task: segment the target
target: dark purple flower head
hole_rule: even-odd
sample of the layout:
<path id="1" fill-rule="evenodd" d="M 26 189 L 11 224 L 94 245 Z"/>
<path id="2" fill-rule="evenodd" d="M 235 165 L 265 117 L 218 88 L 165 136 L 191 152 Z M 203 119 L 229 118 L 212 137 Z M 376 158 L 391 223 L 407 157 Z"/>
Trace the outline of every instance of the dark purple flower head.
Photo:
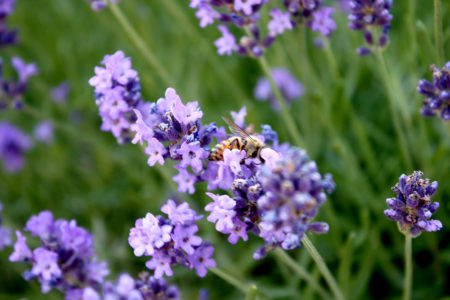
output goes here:
<path id="1" fill-rule="evenodd" d="M 30 77 L 35 75 L 39 72 L 35 63 L 31 63 L 27 64 L 23 60 L 16 56 L 15 56 L 10 60 L 13 67 L 17 74 L 17 78 L 6 80 L 8 79 L 3 78 L 3 74 L 2 70 L 3 66 L 3 62 L 0 57 L 0 93 L 3 94 L 0 100 L 0 109 L 8 107 L 13 107 L 17 109 L 21 108 L 23 95 L 25 94 L 27 88 L 28 80 Z"/>
<path id="2" fill-rule="evenodd" d="M 170 216 L 168 219 L 148 213 L 144 218 L 136 220 L 135 227 L 131 228 L 128 241 L 136 256 L 149 256 L 152 258 L 145 264 L 148 268 L 154 270 L 154 274 L 155 278 L 161 278 L 164 274 L 171 277 L 173 273 L 171 266 L 180 263 L 184 266 L 191 269 L 195 268 L 200 277 L 206 276 L 206 268 L 215 267 L 215 262 L 210 257 L 214 249 L 212 246 L 207 246 L 200 237 L 196 235 L 198 228 L 194 223 L 203 216 L 196 216 L 195 211 L 191 210 L 186 202 L 177 206 L 173 200 L 168 200 L 161 210 Z"/>
<path id="3" fill-rule="evenodd" d="M 17 41 L 17 31 L 14 29 L 11 30 L 7 28 L 7 18 L 14 10 L 14 8 L 16 0 L 1 0 L 0 3 L 0 47 L 15 44 Z"/>
<path id="4" fill-rule="evenodd" d="M 30 138 L 18 128 L 11 124 L 7 122 L 0 122 L 0 160 L 2 161 L 3 167 L 7 172 L 14 173 L 20 171 L 24 166 L 25 162 L 24 157 L 24 153 L 30 149 L 32 145 Z"/>
<path id="5" fill-rule="evenodd" d="M 450 121 L 450 62 L 447 62 L 440 70 L 434 65 L 430 66 L 433 73 L 433 82 L 424 79 L 420 80 L 417 89 L 418 92 L 426 97 L 423 101 L 423 106 L 421 110 L 421 114 L 428 117 L 435 116 L 438 114 L 446 121 Z"/>
<path id="6" fill-rule="evenodd" d="M 439 202 L 432 202 L 431 198 L 437 190 L 438 181 L 431 182 L 428 178 L 422 180 L 423 174 L 421 171 L 415 171 L 410 175 L 401 175 L 397 184 L 392 189 L 397 194 L 397 198 L 388 198 L 386 201 L 390 208 L 384 211 L 387 218 L 398 222 L 399 227 L 402 232 L 410 232 L 414 237 L 419 235 L 424 231 L 433 232 L 442 229 L 442 223 L 438 220 L 429 219 L 435 213 L 439 206 Z"/>
<path id="7" fill-rule="evenodd" d="M 348 25 L 350 29 L 364 31 L 364 37 L 367 45 L 371 47 L 375 46 L 383 48 L 387 45 L 388 41 L 387 31 L 389 31 L 391 22 L 393 17 L 390 13 L 390 10 L 392 6 L 392 0 L 349 0 L 349 7 L 351 11 L 348 17 L 349 21 Z M 375 28 L 381 28 L 381 34 L 376 42 L 372 36 Z M 370 51 L 364 50 L 368 48 L 360 47 L 357 53 L 362 56 L 370 54 Z"/>
<path id="8" fill-rule="evenodd" d="M 96 287 L 102 283 L 105 276 L 109 274 L 106 263 L 97 261 L 93 247 L 93 242 L 92 235 L 83 228 L 78 226 L 75 220 L 69 221 L 62 219 L 54 220 L 52 213 L 48 211 L 44 211 L 37 215 L 31 217 L 26 225 L 25 230 L 30 232 L 32 236 L 36 236 L 40 238 L 41 246 L 31 251 L 27 245 L 25 236 L 19 231 L 16 232 L 17 237 L 17 241 L 14 246 L 14 251 L 8 259 L 13 262 L 31 263 L 32 266 L 31 271 L 26 271 L 27 276 L 24 275 L 27 280 L 35 278 L 40 282 L 43 292 L 45 293 L 54 288 L 68 294 L 68 299 L 79 294 L 76 290 L 88 285 Z"/>
<path id="9" fill-rule="evenodd" d="M 142 109 L 146 107 L 141 98 L 139 78 L 137 72 L 131 68 L 131 60 L 125 56 L 122 51 L 118 51 L 111 55 L 106 55 L 102 61 L 105 67 L 95 67 L 95 76 L 89 80 L 89 84 L 95 88 L 95 97 L 96 103 L 99 107 L 99 113 L 102 119 L 101 129 L 104 131 L 111 131 L 117 139 L 119 143 L 125 143 L 131 141 L 131 130 L 130 125 L 137 120 L 133 109 Z"/>
<path id="10" fill-rule="evenodd" d="M 302 85 L 287 69 L 279 68 L 275 68 L 271 70 L 272 76 L 277 86 L 280 90 L 287 104 L 288 103 L 297 100 L 303 95 L 304 89 Z M 264 101 L 270 101 L 274 109 L 278 111 L 280 110 L 278 103 L 272 91 L 271 84 L 267 78 L 260 78 L 254 90 L 254 95 L 257 100 Z"/>

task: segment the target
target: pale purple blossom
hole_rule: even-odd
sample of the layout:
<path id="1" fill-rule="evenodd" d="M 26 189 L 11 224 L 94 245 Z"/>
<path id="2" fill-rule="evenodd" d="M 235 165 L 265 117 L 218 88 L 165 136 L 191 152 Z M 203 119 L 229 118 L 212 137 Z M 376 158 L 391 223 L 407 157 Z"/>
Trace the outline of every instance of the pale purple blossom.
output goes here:
<path id="1" fill-rule="evenodd" d="M 320 10 L 313 12 L 312 17 L 313 18 L 309 20 L 307 24 L 313 31 L 317 31 L 321 33 L 321 34 L 325 36 L 329 36 L 337 27 L 336 23 L 332 17 L 332 13 L 334 12 L 334 8 L 333 7 L 329 7 L 323 6 Z"/>
<path id="2" fill-rule="evenodd" d="M 196 249 L 195 251 L 192 255 L 188 256 L 188 259 L 191 265 L 195 268 L 196 272 L 199 277 L 205 277 L 207 273 L 207 269 L 210 268 L 214 268 L 216 267 L 216 263 L 211 257 L 214 251 L 214 248 L 210 245 L 205 245 Z"/>
<path id="3" fill-rule="evenodd" d="M 286 30 L 290 30 L 293 29 L 293 25 L 290 19 L 290 13 L 288 12 L 282 12 L 278 7 L 271 9 L 270 15 L 272 19 L 268 24 L 268 28 L 271 35 L 274 36 L 281 34 Z"/>
<path id="4" fill-rule="evenodd" d="M 23 61 L 20 57 L 14 56 L 11 60 L 13 66 L 17 73 L 19 78 L 19 82 L 24 83 L 26 83 L 30 77 L 38 74 L 38 69 L 36 64 L 32 63 L 28 64 Z"/>
<path id="5" fill-rule="evenodd" d="M 181 193 L 189 192 L 187 193 L 192 194 L 196 191 L 194 185 L 196 182 L 197 177 L 178 165 L 174 167 L 180 172 L 172 178 L 178 185 L 178 191 Z"/>
<path id="6" fill-rule="evenodd" d="M 218 50 L 219 55 L 230 55 L 235 51 L 237 46 L 236 44 L 236 40 L 233 34 L 230 33 L 227 27 L 223 25 L 219 25 L 217 28 L 221 31 L 222 35 L 223 36 L 214 42 L 214 43 Z"/>
<path id="7" fill-rule="evenodd" d="M 157 161 L 160 165 L 164 165 L 164 158 L 163 156 L 167 151 L 163 144 L 158 141 L 157 139 L 152 137 L 148 140 L 148 144 L 146 148 L 145 149 L 145 154 L 149 155 L 148 161 L 148 165 L 150 166 L 154 166 Z"/>
<path id="8" fill-rule="evenodd" d="M 9 256 L 9 260 L 12 262 L 18 262 L 30 260 L 32 256 L 31 250 L 28 247 L 26 243 L 26 237 L 22 235 L 21 231 L 16 231 L 16 234 L 17 240 L 14 245 L 14 252 Z"/>
<path id="9" fill-rule="evenodd" d="M 35 264 L 31 271 L 33 275 L 40 276 L 46 281 L 50 281 L 52 279 L 59 277 L 62 273 L 57 263 L 58 259 L 57 253 L 47 250 L 43 248 L 38 248 L 33 251 L 33 257 Z"/>
<path id="10" fill-rule="evenodd" d="M 247 110 L 245 106 L 244 106 L 237 112 L 232 111 L 231 114 L 232 117 L 235 124 L 241 127 L 244 127 L 245 122 L 245 118 L 247 114 Z"/>
<path id="11" fill-rule="evenodd" d="M 201 147 L 199 141 L 192 143 L 183 143 L 176 153 L 182 155 L 182 159 L 179 166 L 182 168 L 186 168 L 190 165 L 194 172 L 200 172 L 203 168 L 203 161 L 208 157 L 209 153 L 202 148 Z"/>
<path id="12" fill-rule="evenodd" d="M 175 243 L 174 245 L 175 249 L 180 248 L 184 250 L 188 254 L 193 254 L 194 250 L 193 246 L 198 246 L 202 243 L 202 239 L 198 236 L 194 235 L 198 231 L 198 227 L 195 225 L 187 227 L 180 226 L 176 226 L 174 231 L 172 237 Z"/>
<path id="13" fill-rule="evenodd" d="M 35 139 L 46 144 L 50 144 L 53 140 L 53 136 L 54 128 L 53 124 L 50 120 L 46 120 L 37 124 L 34 129 L 34 135 Z"/>
<path id="14" fill-rule="evenodd" d="M 65 103 L 70 91 L 70 85 L 68 81 L 63 81 L 58 85 L 52 88 L 51 93 L 51 98 L 57 103 L 61 104 Z"/>
<path id="15" fill-rule="evenodd" d="M 237 214 L 234 210 L 236 203 L 234 200 L 227 195 L 217 195 L 207 192 L 209 193 L 205 193 L 215 201 L 210 203 L 205 206 L 205 211 L 211 212 L 207 219 L 208 221 L 216 224 L 216 230 L 223 233 L 228 233 L 232 230 L 234 226 L 233 221 L 233 217 Z"/>

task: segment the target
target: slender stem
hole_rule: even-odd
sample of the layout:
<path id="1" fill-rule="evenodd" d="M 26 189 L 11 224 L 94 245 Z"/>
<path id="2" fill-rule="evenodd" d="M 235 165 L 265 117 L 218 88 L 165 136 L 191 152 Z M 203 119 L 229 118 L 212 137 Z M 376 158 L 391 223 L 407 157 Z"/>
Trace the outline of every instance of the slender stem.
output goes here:
<path id="1" fill-rule="evenodd" d="M 281 114 L 283 118 L 289 132 L 291 136 L 294 140 L 294 143 L 298 146 L 304 146 L 303 140 L 299 131 L 291 115 L 283 97 L 273 78 L 271 73 L 270 68 L 265 58 L 263 56 L 257 59 L 263 71 L 271 84 L 272 90 L 277 101 L 281 109 Z"/>
<path id="2" fill-rule="evenodd" d="M 219 268 L 211 268 L 210 271 L 219 277 L 233 286 L 242 292 L 242 293 L 247 294 L 248 290 L 248 289 L 247 285 L 238 280 L 237 278 L 223 270 Z"/>
<path id="3" fill-rule="evenodd" d="M 322 299 L 330 299 L 330 295 L 329 294 L 323 287 L 318 284 L 316 280 L 300 265 L 290 256 L 283 250 L 278 248 L 275 252 L 276 257 L 282 262 L 292 269 L 300 278 L 302 278 L 313 288 L 321 295 Z"/>
<path id="4" fill-rule="evenodd" d="M 405 236 L 405 270 L 404 285 L 404 289 L 403 300 L 411 300 L 412 284 L 413 267 L 412 262 L 412 237 L 410 233 L 406 233 Z"/>
<path id="5" fill-rule="evenodd" d="M 388 94 L 389 105 L 390 111 L 394 124 L 395 131 L 399 138 L 400 147 L 402 152 L 402 156 L 404 160 L 406 166 L 410 171 L 412 168 L 412 162 L 409 151 L 408 152 L 409 147 L 407 142 L 406 137 L 400 123 L 400 117 L 397 111 L 397 108 L 395 104 L 395 98 L 391 84 L 388 71 L 383 57 L 380 48 L 376 48 L 375 53 L 378 63 L 383 81 Z"/>
<path id="6" fill-rule="evenodd" d="M 258 290 L 256 285 L 252 285 L 249 289 L 246 295 L 245 300 L 256 300 L 257 298 Z"/>
<path id="7" fill-rule="evenodd" d="M 443 25 L 442 20 L 442 5 L 441 0 L 434 0 L 434 24 L 435 36 L 437 53 L 438 63 L 440 67 L 444 64 L 444 55 L 443 34 L 442 29 Z"/>
<path id="8" fill-rule="evenodd" d="M 331 68 L 333 74 L 336 79 L 336 80 L 340 85 L 342 79 L 340 74 L 338 66 L 334 55 L 331 48 L 329 39 L 328 38 L 324 38 L 324 45 L 325 55 L 329 65 Z"/>
<path id="9" fill-rule="evenodd" d="M 305 234 L 302 239 L 303 244 L 308 252 L 311 256 L 315 262 L 319 270 L 323 276 L 325 280 L 329 286 L 336 300 L 343 300 L 345 299 L 342 292 L 337 284 L 335 279 L 329 270 L 326 264 L 309 238 Z"/>
<path id="10" fill-rule="evenodd" d="M 168 75 L 168 74 L 154 54 L 151 52 L 150 48 L 146 46 L 143 40 L 132 26 L 130 22 L 122 12 L 116 3 L 109 1 L 109 6 L 112 13 L 121 25 L 125 31 L 129 36 L 137 48 L 142 54 L 144 58 L 160 77 L 166 85 L 171 86 L 173 85 L 172 81 Z"/>

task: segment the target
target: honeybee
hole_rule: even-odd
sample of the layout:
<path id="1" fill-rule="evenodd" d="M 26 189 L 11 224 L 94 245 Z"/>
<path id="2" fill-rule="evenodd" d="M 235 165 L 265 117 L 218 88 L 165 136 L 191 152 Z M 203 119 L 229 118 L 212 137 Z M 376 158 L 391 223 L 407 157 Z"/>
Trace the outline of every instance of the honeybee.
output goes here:
<path id="1" fill-rule="evenodd" d="M 223 120 L 228 124 L 230 129 L 235 135 L 223 141 L 215 146 L 211 151 L 209 155 L 208 160 L 213 161 L 218 161 L 223 160 L 223 153 L 225 149 L 234 149 L 245 150 L 247 154 L 247 158 L 259 158 L 263 162 L 265 161 L 260 157 L 260 153 L 263 148 L 267 147 L 263 142 L 256 137 L 248 133 L 243 129 L 233 122 L 226 118 L 222 117 Z"/>

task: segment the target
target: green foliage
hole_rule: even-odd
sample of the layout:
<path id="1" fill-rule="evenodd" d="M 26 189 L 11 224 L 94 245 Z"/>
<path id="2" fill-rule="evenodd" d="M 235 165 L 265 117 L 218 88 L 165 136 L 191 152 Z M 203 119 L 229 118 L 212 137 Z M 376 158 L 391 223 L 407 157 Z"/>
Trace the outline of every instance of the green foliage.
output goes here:
<path id="1" fill-rule="evenodd" d="M 313 237 L 313 241 L 335 276 L 347 299 L 398 298 L 403 288 L 403 238 L 395 224 L 384 217 L 385 199 L 394 195 L 390 189 L 402 174 L 421 169 L 429 179 L 440 181 L 434 200 L 442 203 L 435 216 L 445 226 L 440 232 L 423 234 L 413 241 L 413 299 L 439 299 L 450 293 L 446 280 L 450 270 L 450 250 L 448 240 L 450 185 L 450 127 L 437 118 L 425 120 L 419 113 L 422 97 L 415 91 L 419 78 L 430 78 L 429 65 L 437 63 L 433 31 L 433 1 L 394 1 L 390 44 L 384 55 L 413 166 L 410 170 L 405 165 L 389 110 L 388 94 L 382 80 L 379 65 L 374 56 L 359 58 L 354 50 L 363 43 L 361 34 L 348 29 L 345 15 L 337 10 L 338 30 L 331 36 L 329 52 L 315 48 L 312 41 L 316 34 L 299 28 L 280 37 L 269 50 L 266 58 L 271 66 L 286 67 L 304 82 L 306 94 L 289 109 L 301 131 L 308 153 L 317 162 L 321 172 L 332 172 L 337 184 L 336 192 L 325 203 L 317 219 L 330 223 L 330 233 Z M 94 13 L 85 1 L 20 0 L 9 23 L 20 29 L 20 42 L 18 46 L 1 49 L 1 56 L 6 63 L 14 54 L 38 64 L 41 73 L 30 80 L 24 111 L 0 111 L 0 119 L 7 119 L 30 133 L 38 120 L 51 119 L 56 125 L 56 141 L 48 146 L 37 144 L 28 155 L 25 169 L 14 176 L 0 170 L 0 199 L 4 205 L 5 226 L 21 229 L 29 217 L 45 209 L 51 210 L 57 218 L 75 219 L 94 234 L 99 257 L 108 261 L 114 276 L 123 270 L 135 275 L 144 269 L 145 258 L 135 258 L 127 242 L 128 232 L 135 220 L 149 211 L 158 215 L 160 206 L 169 197 L 179 197 L 171 182 L 165 181 L 158 169 L 148 167 L 142 149 L 135 145 L 118 145 L 111 134 L 99 130 L 100 123 L 93 97 L 93 89 L 87 83 L 103 56 L 122 49 L 130 58 L 141 79 L 144 99 L 154 101 L 162 96 L 167 86 L 142 56 L 109 10 Z M 262 73 L 256 61 L 238 56 L 222 57 L 217 55 L 212 42 L 220 35 L 214 26 L 202 29 L 186 1 L 168 0 L 123 0 L 119 6 L 167 72 L 184 101 L 198 100 L 206 122 L 216 121 L 245 105 L 249 112 L 248 121 L 258 129 L 260 124 L 269 124 L 279 132 L 282 141 L 290 140 L 281 116 L 275 115 L 268 103 L 257 103 L 253 96 L 253 87 Z M 253 300 L 251 284 L 256 284 L 258 295 L 276 299 L 320 299 L 314 290 L 296 275 L 274 254 L 261 261 L 253 261 L 252 254 L 263 241 L 253 236 L 247 243 L 229 244 L 225 236 L 215 231 L 211 223 L 201 220 L 200 233 L 213 242 L 218 266 L 249 286 L 248 298 Z M 61 294 L 55 291 L 42 296 L 36 283 L 26 283 L 21 276 L 25 266 L 9 263 L 10 248 L 0 253 L 0 299 L 61 299 Z M 185 299 L 195 299 L 201 287 L 210 289 L 211 299 L 241 299 L 245 296 L 211 272 L 202 280 L 191 271 L 176 266 L 172 281 L 180 286 Z M 50 101 L 50 88 L 67 79 L 72 87 L 67 105 L 61 106 Z M 290 254 L 309 272 L 314 280 L 325 286 L 311 258 L 302 247 Z M 200 212 L 207 201 L 203 188 L 187 200 Z M 444 49 L 450 49 L 450 19 L 444 18 Z M 450 15 L 450 3 L 442 1 L 442 16 Z M 335 59 L 338 75 L 331 66 Z M 173 173 L 173 168 L 165 166 L 166 171 Z"/>

